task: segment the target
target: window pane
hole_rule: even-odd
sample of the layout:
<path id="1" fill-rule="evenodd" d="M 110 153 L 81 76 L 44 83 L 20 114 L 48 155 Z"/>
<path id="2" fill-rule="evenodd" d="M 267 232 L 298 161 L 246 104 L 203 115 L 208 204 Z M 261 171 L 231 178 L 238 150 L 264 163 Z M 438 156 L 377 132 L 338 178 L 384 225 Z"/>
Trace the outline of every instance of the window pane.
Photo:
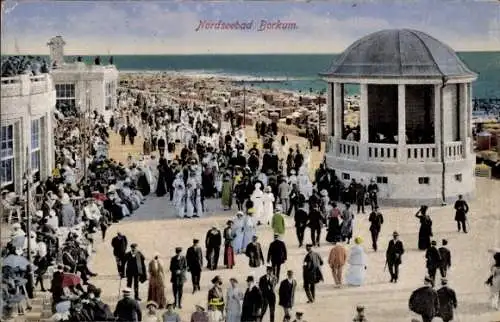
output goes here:
<path id="1" fill-rule="evenodd" d="M 13 125 L 9 125 L 7 126 L 3 126 L 1 129 L 1 142 L 0 146 L 1 148 L 1 152 L 0 154 L 2 159 L 5 158 L 9 157 L 13 157 Z"/>
<path id="2" fill-rule="evenodd" d="M 31 137 L 31 148 L 34 149 L 39 148 L 40 146 L 40 133 L 39 120 L 32 120 Z"/>
<path id="3" fill-rule="evenodd" d="M 9 183 L 13 181 L 14 172 L 13 165 L 13 159 L 8 159 L 10 160 L 5 160 L 0 162 L 1 167 L 0 176 L 0 180 L 2 184 Z"/>
<path id="4" fill-rule="evenodd" d="M 31 169 L 34 170 L 39 170 L 40 168 L 40 152 L 39 150 L 31 153 Z"/>

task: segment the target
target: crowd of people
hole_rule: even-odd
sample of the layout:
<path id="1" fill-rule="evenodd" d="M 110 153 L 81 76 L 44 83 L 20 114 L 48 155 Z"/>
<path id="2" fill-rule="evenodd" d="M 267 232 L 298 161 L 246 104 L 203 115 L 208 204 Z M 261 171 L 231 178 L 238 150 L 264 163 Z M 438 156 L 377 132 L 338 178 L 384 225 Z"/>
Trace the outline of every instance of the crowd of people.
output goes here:
<path id="1" fill-rule="evenodd" d="M 39 56 L 26 56 L 16 55 L 14 56 L 8 56 L 2 57 L 1 66 L 1 77 L 11 77 L 20 75 L 24 75 L 35 76 L 48 73 L 49 71 L 49 65 L 45 59 Z"/>

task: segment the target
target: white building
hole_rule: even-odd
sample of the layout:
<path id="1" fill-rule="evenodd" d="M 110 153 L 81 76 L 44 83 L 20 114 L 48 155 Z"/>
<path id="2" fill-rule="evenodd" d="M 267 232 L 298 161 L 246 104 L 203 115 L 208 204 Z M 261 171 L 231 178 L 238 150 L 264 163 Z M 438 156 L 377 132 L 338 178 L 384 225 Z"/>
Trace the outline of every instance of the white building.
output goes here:
<path id="1" fill-rule="evenodd" d="M 478 77 L 457 56 L 451 48 L 430 36 L 417 30 L 385 30 L 373 33 L 355 42 L 341 54 L 326 73 L 320 74 L 328 84 L 328 129 L 329 133 L 327 163 L 334 169 L 341 180 L 347 182 L 353 179 L 376 180 L 380 189 L 379 198 L 387 203 L 411 206 L 423 204 L 433 205 L 454 201 L 459 193 L 472 198 L 475 187 L 474 169 L 475 159 L 471 143 L 472 82 Z M 348 84 L 359 84 L 361 93 L 360 108 L 360 136 L 349 136 L 344 125 L 344 87 Z"/>
<path id="2" fill-rule="evenodd" d="M 12 191 L 22 192 L 23 178 L 29 166 L 34 176 L 37 172 L 41 179 L 49 176 L 54 166 L 54 150 L 52 118 L 56 102 L 56 94 L 50 74 L 42 74 L 37 76 L 22 75 L 11 77 L 2 77 L 1 82 L 1 130 L 0 137 L 1 145 L 0 184 L 2 189 L 6 188 Z"/>
<path id="3" fill-rule="evenodd" d="M 51 74 L 55 84 L 58 110 L 71 109 L 78 107 L 82 110 L 94 110 L 102 114 L 106 110 L 113 110 L 117 105 L 117 90 L 119 78 L 119 73 L 115 66 L 110 64 L 104 65 L 86 64 L 83 62 L 64 62 L 64 47 L 65 43 L 61 36 L 55 36 L 47 44 L 50 48 L 52 69 Z"/>

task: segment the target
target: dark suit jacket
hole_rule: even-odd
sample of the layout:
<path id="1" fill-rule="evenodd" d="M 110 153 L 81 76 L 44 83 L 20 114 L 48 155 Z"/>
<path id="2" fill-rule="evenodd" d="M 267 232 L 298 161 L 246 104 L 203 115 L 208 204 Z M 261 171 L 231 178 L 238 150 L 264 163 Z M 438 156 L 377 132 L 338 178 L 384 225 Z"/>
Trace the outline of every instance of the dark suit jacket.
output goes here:
<path id="1" fill-rule="evenodd" d="M 441 256 L 441 263 L 442 267 L 447 268 L 449 268 L 451 265 L 451 252 L 445 247 L 440 247 L 438 250 Z"/>
<path id="2" fill-rule="evenodd" d="M 268 250 L 267 261 L 267 262 L 271 262 L 274 264 L 283 264 L 287 259 L 287 251 L 286 246 L 284 242 L 278 239 L 271 242 L 271 243 Z"/>
<path id="3" fill-rule="evenodd" d="M 189 271 L 194 272 L 201 271 L 203 266 L 203 256 L 201 247 L 197 246 L 197 247 L 192 246 L 187 249 L 186 256 L 187 265 L 189 270 Z"/>
<path id="4" fill-rule="evenodd" d="M 147 272 L 145 264 L 145 259 L 141 252 L 137 251 L 135 257 L 134 255 L 133 257 L 131 252 L 127 252 L 124 259 L 125 265 L 125 271 L 127 276 L 136 276 L 145 277 Z"/>
<path id="5" fill-rule="evenodd" d="M 404 253 L 404 248 L 403 244 L 400 240 L 394 241 L 394 239 L 393 239 L 389 241 L 388 247 L 386 253 L 386 259 L 388 263 L 402 264 L 401 258 Z"/>
<path id="6" fill-rule="evenodd" d="M 125 255 L 128 243 L 127 238 L 124 236 L 116 236 L 112 239 L 111 244 L 113 248 L 113 255 L 116 256 L 123 256 Z"/>
<path id="7" fill-rule="evenodd" d="M 170 265 L 171 278 L 170 280 L 172 284 L 183 284 L 186 280 L 185 271 L 186 273 L 187 267 L 187 262 L 185 257 L 183 256 L 175 256 L 171 258 Z"/>
<path id="8" fill-rule="evenodd" d="M 244 322 L 252 322 L 259 318 L 263 303 L 263 297 L 261 292 L 257 286 L 253 286 L 251 289 L 246 291 L 244 297 L 242 306 L 242 310 L 241 321 Z"/>
<path id="9" fill-rule="evenodd" d="M 294 279 L 291 284 L 287 278 L 280 283 L 279 292 L 279 305 L 285 308 L 292 308 L 294 305 L 294 300 L 295 292 L 297 285 L 297 283 Z"/>
<path id="10" fill-rule="evenodd" d="M 262 276 L 259 280 L 259 288 L 262 294 L 263 298 L 275 298 L 275 294 L 274 289 L 277 283 L 277 281 L 276 277 L 272 276 L 271 275 L 270 281 L 267 275 L 267 274 Z"/>
<path id="11" fill-rule="evenodd" d="M 117 321 L 126 321 L 130 322 L 131 321 L 135 322 L 138 321 L 142 321 L 142 312 L 138 302 L 131 298 L 126 297 L 122 299 L 118 302 L 113 315 L 117 318 Z"/>

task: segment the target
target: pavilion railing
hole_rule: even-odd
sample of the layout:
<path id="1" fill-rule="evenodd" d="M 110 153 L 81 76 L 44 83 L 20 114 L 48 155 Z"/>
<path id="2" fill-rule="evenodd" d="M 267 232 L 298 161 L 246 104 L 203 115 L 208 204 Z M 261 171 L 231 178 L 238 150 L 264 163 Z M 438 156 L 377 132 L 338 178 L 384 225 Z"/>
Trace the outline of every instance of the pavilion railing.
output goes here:
<path id="1" fill-rule="evenodd" d="M 357 160 L 359 157 L 359 142 L 356 141 L 340 140 L 338 142 L 338 155 L 343 158 Z"/>
<path id="2" fill-rule="evenodd" d="M 385 162 L 397 162 L 398 158 L 397 152 L 398 150 L 398 145 L 396 144 L 369 143 L 367 146 L 368 151 L 367 152 L 368 157 L 368 161 Z"/>
<path id="3" fill-rule="evenodd" d="M 429 161 L 433 162 L 437 161 L 437 153 L 435 144 L 416 144 L 412 145 L 407 145 L 407 158 L 408 162 L 425 162 Z"/>
<path id="4" fill-rule="evenodd" d="M 463 159 L 464 155 L 464 149 L 463 145 L 461 141 L 457 141 L 453 142 L 450 142 L 445 144 L 444 153 L 446 161 L 447 160 L 459 160 Z"/>

